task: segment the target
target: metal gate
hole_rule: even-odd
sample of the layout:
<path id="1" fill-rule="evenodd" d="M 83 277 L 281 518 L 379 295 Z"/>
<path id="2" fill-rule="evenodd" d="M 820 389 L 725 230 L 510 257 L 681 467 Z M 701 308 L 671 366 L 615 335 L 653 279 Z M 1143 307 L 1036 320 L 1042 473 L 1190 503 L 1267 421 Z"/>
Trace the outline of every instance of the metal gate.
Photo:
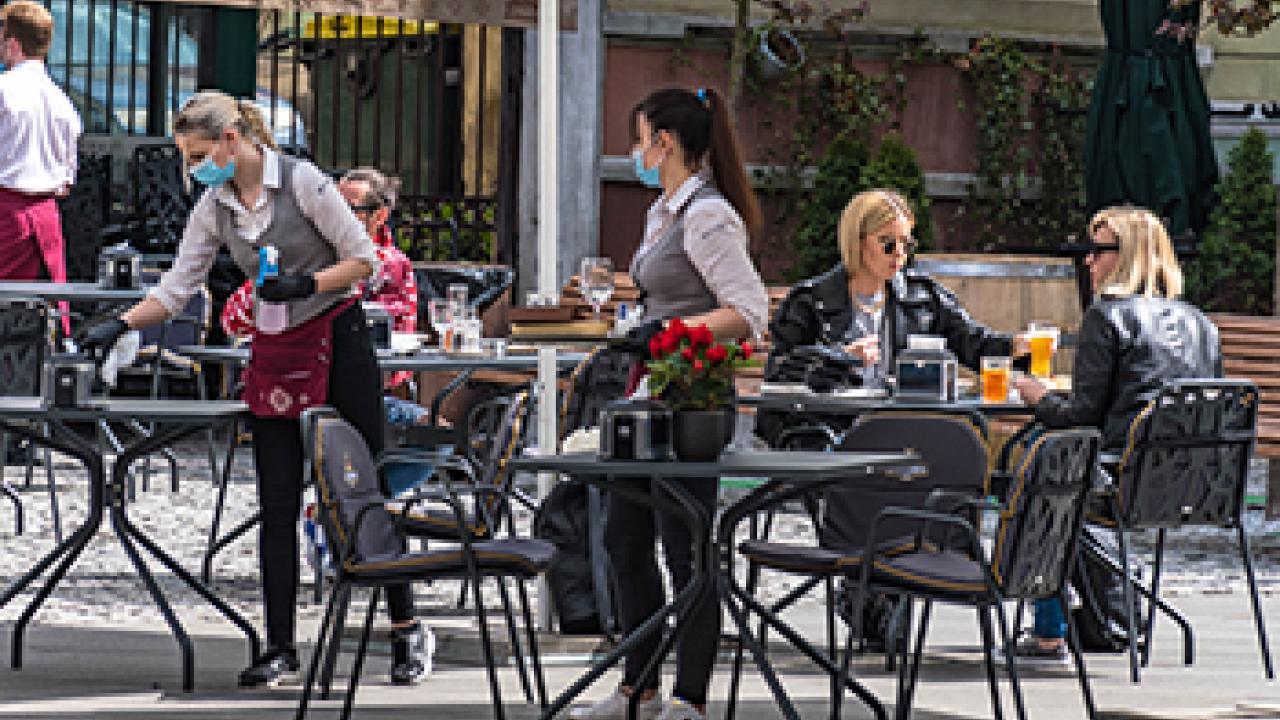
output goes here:
<path id="1" fill-rule="evenodd" d="M 514 206 L 523 32 L 495 27 L 440 24 L 432 21 L 280 11 L 246 11 L 195 5 L 119 0 L 44 0 L 54 16 L 57 29 L 48 67 L 81 111 L 87 134 L 163 137 L 169 134 L 174 112 L 200 87 L 227 87 L 227 73 L 239 74 L 238 86 L 252 86 L 254 100 L 267 117 L 274 139 L 285 151 L 308 157 L 335 175 L 356 166 L 371 166 L 402 180 L 401 199 L 393 220 L 401 246 L 415 260 L 513 261 Z M 248 13 L 256 19 L 256 57 L 226 57 L 230 35 L 218 12 Z"/>

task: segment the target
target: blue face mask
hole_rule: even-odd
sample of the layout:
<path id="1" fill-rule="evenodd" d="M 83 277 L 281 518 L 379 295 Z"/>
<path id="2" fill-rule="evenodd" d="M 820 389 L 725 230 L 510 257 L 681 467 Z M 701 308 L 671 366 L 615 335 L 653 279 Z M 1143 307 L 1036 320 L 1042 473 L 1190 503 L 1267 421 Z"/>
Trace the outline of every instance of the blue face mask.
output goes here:
<path id="1" fill-rule="evenodd" d="M 656 166 L 653 168 L 646 168 L 644 161 L 644 151 L 636 149 L 633 153 L 634 168 L 636 176 L 646 187 L 653 188 L 660 188 L 661 184 L 659 168 Z"/>
<path id="2" fill-rule="evenodd" d="M 233 157 L 226 165 L 221 167 L 216 164 L 211 154 L 190 170 L 190 175 L 198 182 L 210 188 L 217 188 L 234 177 L 235 169 L 235 162 Z"/>
<path id="3" fill-rule="evenodd" d="M 0 73 L 7 71 L 8 67 L 5 63 L 1 62 L 0 63 Z"/>

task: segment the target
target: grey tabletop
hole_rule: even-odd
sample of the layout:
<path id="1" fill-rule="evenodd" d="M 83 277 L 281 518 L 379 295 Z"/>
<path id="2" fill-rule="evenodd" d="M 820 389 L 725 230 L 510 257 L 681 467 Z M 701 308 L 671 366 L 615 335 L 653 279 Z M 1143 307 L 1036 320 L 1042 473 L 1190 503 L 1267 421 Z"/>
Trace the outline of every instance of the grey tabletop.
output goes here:
<path id="1" fill-rule="evenodd" d="M 385 371 L 447 371 L 482 370 L 508 370 L 515 371 L 536 369 L 538 360 L 536 353 L 516 354 L 510 353 L 503 355 L 458 354 L 424 351 L 408 354 L 378 351 L 379 367 Z M 246 347 L 204 346 L 180 346 L 177 352 L 202 362 L 246 365 L 250 357 L 250 349 Z M 582 353 L 563 353 L 556 356 L 561 367 L 576 365 L 586 356 Z"/>
<path id="2" fill-rule="evenodd" d="M 921 461 L 914 453 L 884 452 L 821 452 L 750 450 L 723 453 L 716 462 L 603 460 L 596 452 L 571 453 L 551 456 L 532 456 L 513 458 L 509 466 L 518 470 L 557 472 L 569 474 L 689 477 L 752 476 L 756 477 L 825 478 L 881 469 L 908 468 L 918 465 Z"/>
<path id="3" fill-rule="evenodd" d="M 65 283 L 32 281 L 0 281 L 0 297 L 30 297 L 53 301 L 63 300 L 70 301 L 107 301 L 130 302 L 143 299 L 148 292 L 148 288 L 118 289 L 104 288 L 93 282 L 69 282 Z"/>
<path id="4" fill-rule="evenodd" d="M 73 408 L 46 407 L 40 397 L 0 397 L 0 419 L 49 418 L 71 420 L 120 420 L 131 419 L 170 423 L 198 423 L 247 414 L 247 406 L 241 401 L 212 401 L 128 399 L 116 399 L 94 398 L 89 406 Z"/>
<path id="5" fill-rule="evenodd" d="M 934 402 L 915 400 L 903 400 L 891 397 L 844 397 L 830 394 L 776 393 L 738 396 L 738 405 L 768 410 L 825 413 L 860 412 L 884 409 L 961 411 L 976 412 L 985 415 L 1028 415 L 1034 413 L 1034 408 L 1021 402 L 986 402 L 978 398 L 963 398 L 949 402 Z"/>

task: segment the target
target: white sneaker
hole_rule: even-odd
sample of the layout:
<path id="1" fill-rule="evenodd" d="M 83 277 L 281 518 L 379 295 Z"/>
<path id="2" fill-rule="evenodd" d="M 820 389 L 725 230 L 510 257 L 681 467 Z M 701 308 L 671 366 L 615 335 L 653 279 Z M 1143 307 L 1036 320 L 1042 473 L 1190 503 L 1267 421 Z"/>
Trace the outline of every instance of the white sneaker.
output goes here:
<path id="1" fill-rule="evenodd" d="M 677 698 L 673 698 L 666 704 L 661 713 L 657 716 L 656 720 L 706 720 L 706 715 L 700 712 L 691 705 Z"/>
<path id="2" fill-rule="evenodd" d="M 611 694 L 599 701 L 590 705 L 577 707 L 570 710 L 567 717 L 571 720 L 626 720 L 628 705 L 632 698 L 622 693 L 620 688 L 614 690 Z M 661 699 L 655 694 L 651 699 L 638 701 L 635 720 L 655 720 L 663 709 Z"/>

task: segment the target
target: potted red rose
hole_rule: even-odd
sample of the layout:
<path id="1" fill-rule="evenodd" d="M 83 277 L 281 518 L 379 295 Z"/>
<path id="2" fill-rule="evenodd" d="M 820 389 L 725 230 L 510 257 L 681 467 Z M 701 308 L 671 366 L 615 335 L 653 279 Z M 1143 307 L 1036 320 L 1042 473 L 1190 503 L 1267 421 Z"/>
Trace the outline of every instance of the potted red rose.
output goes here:
<path id="1" fill-rule="evenodd" d="M 738 369 L 755 365 L 752 346 L 747 342 L 717 342 L 707 325 L 689 326 L 677 318 L 651 340 L 648 384 L 651 395 L 670 407 L 674 417 L 673 444 L 677 457 L 683 460 L 708 461 L 717 458 L 732 438 L 737 413 L 733 405 L 735 373 Z"/>

